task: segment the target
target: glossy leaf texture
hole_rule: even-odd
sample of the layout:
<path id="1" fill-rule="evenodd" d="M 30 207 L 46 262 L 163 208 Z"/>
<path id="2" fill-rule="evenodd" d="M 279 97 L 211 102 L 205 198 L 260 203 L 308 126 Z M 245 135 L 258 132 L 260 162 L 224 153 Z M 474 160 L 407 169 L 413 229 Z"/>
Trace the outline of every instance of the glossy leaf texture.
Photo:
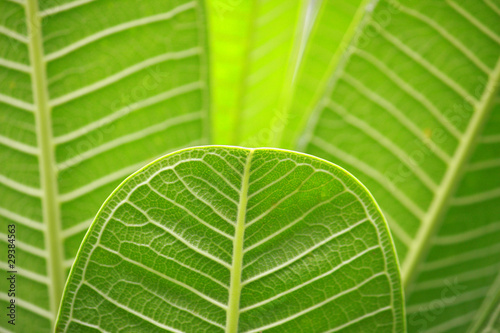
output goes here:
<path id="1" fill-rule="evenodd" d="M 7 224 L 15 224 L 17 232 L 17 287 L 16 300 L 18 321 L 15 326 L 7 324 L 7 320 L 0 321 L 1 332 L 47 332 L 52 331 L 66 277 L 85 233 L 103 201 L 116 186 L 133 171 L 168 152 L 191 145 L 205 143 L 208 139 L 207 56 L 204 7 L 201 1 L 176 0 L 170 1 L 130 0 L 117 1 L 105 0 L 46 1 L 28 0 L 0 0 L 0 210 L 1 246 L 6 248 Z M 9 301 L 7 281 L 1 278 L 0 306 L 5 309 Z M 2 271 L 7 269 L 6 256 L 0 259 Z"/>
<path id="2" fill-rule="evenodd" d="M 220 144 L 228 144 L 257 147 L 270 145 L 282 129 L 286 120 L 283 105 L 286 97 L 290 94 L 291 84 L 303 38 L 302 31 L 309 0 L 235 0 L 206 0 L 210 15 L 211 57 L 212 94 L 214 127 L 214 142 Z"/>
<path id="3" fill-rule="evenodd" d="M 311 156 L 287 151 L 213 146 L 187 149 L 163 157 L 134 174 L 121 184 L 107 200 L 92 225 L 80 250 L 66 287 L 56 332 L 102 331 L 169 332 L 404 332 L 404 319 L 399 272 L 387 225 L 372 197 L 358 181 L 340 167 Z"/>
<path id="4" fill-rule="evenodd" d="M 396 245 L 406 292 L 408 332 L 488 332 L 498 327 L 500 281 L 500 162 L 500 110 L 498 89 L 500 74 L 500 2 L 496 0 L 469 1 L 461 0 L 418 1 L 402 0 L 382 0 L 367 12 L 340 65 L 331 77 L 328 91 L 319 102 L 298 144 L 299 149 L 339 164 L 349 170 L 370 189 L 388 220 Z"/>

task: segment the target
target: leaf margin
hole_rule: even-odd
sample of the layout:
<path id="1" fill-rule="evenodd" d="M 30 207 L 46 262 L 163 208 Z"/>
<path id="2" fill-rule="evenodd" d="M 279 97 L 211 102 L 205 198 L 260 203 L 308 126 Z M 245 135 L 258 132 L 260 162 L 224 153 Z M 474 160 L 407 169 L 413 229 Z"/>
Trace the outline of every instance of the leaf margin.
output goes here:
<path id="1" fill-rule="evenodd" d="M 397 286 L 399 293 L 394 291 L 391 295 L 391 301 L 394 315 L 402 320 L 394 323 L 393 332 L 406 332 L 407 325 L 406 321 L 405 300 L 405 295 L 402 283 L 401 271 L 394 242 L 387 221 L 375 199 L 369 190 L 356 177 L 340 166 L 327 160 L 321 158 L 310 154 L 285 149 L 275 148 L 250 148 L 228 145 L 206 145 L 204 146 L 195 146 L 182 149 L 169 153 L 147 164 L 127 177 L 108 197 L 101 206 L 99 210 L 87 231 L 81 243 L 65 284 L 58 313 L 55 322 L 55 332 L 62 332 L 61 327 L 67 324 L 68 316 L 64 317 L 66 298 L 71 295 L 70 289 L 79 262 L 89 260 L 89 255 L 85 256 L 84 252 L 86 247 L 93 246 L 87 242 L 93 232 L 102 232 L 102 230 L 97 230 L 99 220 L 104 208 L 113 197 L 117 193 L 125 186 L 128 181 L 161 160 L 166 159 L 176 154 L 199 149 L 208 148 L 227 148 L 250 151 L 250 154 L 257 150 L 262 150 L 292 153 L 302 156 L 308 157 L 327 164 L 334 167 L 340 172 L 347 176 L 359 186 L 365 193 L 380 217 L 380 225 L 383 229 L 383 232 L 379 232 L 377 236 L 381 245 L 381 249 L 384 254 L 385 259 L 393 259 L 391 264 L 393 265 L 396 279 L 394 280 L 393 276 L 388 275 L 388 280 L 391 281 L 391 286 Z M 231 271 L 231 288 L 233 283 L 232 279 L 233 275 Z M 228 302 L 228 312 L 230 307 L 230 296 Z M 237 307 L 238 311 L 241 309 L 238 301 Z M 395 300 L 394 295 L 400 296 Z M 385 239 L 379 237 L 385 235 Z M 386 267 L 390 263 L 386 261 Z M 230 289 L 229 294 L 233 293 Z M 237 229 L 235 225 L 235 234 Z"/>

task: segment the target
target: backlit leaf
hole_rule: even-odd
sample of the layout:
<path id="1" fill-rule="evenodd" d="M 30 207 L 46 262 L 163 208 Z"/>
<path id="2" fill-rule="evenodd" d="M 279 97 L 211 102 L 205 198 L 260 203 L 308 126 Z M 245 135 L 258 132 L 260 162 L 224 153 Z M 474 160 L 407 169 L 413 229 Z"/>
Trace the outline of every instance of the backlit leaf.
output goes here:
<path id="1" fill-rule="evenodd" d="M 303 38 L 302 31 L 309 0 L 208 0 L 207 4 L 210 16 L 212 82 L 213 86 L 212 94 L 214 126 L 214 142 L 221 144 L 230 144 L 256 147 L 261 146 L 269 146 L 283 129 L 286 120 L 283 109 L 286 98 L 290 93 L 294 73 Z"/>
<path id="2" fill-rule="evenodd" d="M 471 1 L 463 0 L 440 0 L 410 1 L 380 0 L 373 11 L 366 11 L 366 18 L 347 49 L 347 59 L 332 75 L 329 89 L 312 116 L 298 145 L 300 149 L 339 164 L 349 170 L 367 186 L 379 203 L 389 223 L 395 241 L 407 296 L 408 332 L 475 332 L 498 319 L 500 264 L 500 103 L 498 89 L 500 74 L 500 2 L 496 0 Z"/>
<path id="3" fill-rule="evenodd" d="M 16 326 L 8 324 L 4 313 L 0 322 L 0 332 L 51 332 L 54 323 L 67 274 L 86 231 L 103 201 L 124 178 L 148 162 L 177 148 L 207 142 L 208 113 L 206 46 L 204 11 L 202 1 L 175 0 L 169 1 L 141 0 L 78 0 L 72 1 L 0 0 L 0 218 L 1 248 L 7 248 L 7 224 L 16 224 L 17 317 Z M 9 301 L 7 281 L 3 276 L 0 283 L 0 306 L 5 310 Z M 0 264 L 3 272 L 8 269 L 6 255 L 1 255 Z"/>
<path id="4" fill-rule="evenodd" d="M 103 206 L 88 233 L 73 267 L 65 293 L 57 327 L 58 332 L 102 331 L 181 332 L 404 332 L 404 322 L 399 274 L 393 247 L 384 219 L 369 193 L 355 178 L 335 165 L 311 156 L 280 150 L 219 147 L 202 147 L 179 151 L 158 160 L 131 176 L 115 190 Z"/>

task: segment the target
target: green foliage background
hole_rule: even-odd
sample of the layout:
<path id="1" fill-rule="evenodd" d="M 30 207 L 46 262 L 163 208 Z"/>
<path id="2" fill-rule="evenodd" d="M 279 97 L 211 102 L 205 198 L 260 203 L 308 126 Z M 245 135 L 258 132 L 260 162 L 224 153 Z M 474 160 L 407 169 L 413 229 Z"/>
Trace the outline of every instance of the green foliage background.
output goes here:
<path id="1" fill-rule="evenodd" d="M 20 332 L 51 332 L 64 284 L 82 238 L 103 201 L 126 176 L 157 157 L 181 148 L 206 144 L 226 144 L 253 147 L 280 147 L 309 153 L 340 165 L 360 180 L 372 192 L 389 224 L 401 267 L 409 332 L 497 332 L 500 328 L 500 120 L 500 0 L 371 0 L 190 0 L 73 0 L 0 0 L 0 223 L 1 243 L 7 248 L 7 224 L 17 224 L 18 306 L 19 325 L 14 328 L 1 321 L 0 330 Z M 6 279 L 0 279 L 0 306 L 5 308 L 9 301 Z M 5 257 L 0 260 L 3 272 L 8 268 Z"/>

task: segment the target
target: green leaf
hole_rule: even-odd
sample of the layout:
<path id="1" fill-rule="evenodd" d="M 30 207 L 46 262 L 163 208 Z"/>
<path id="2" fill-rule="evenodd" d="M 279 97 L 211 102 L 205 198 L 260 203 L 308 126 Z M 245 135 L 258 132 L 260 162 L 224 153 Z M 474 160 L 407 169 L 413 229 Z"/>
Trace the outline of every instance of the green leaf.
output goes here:
<path id="1" fill-rule="evenodd" d="M 500 74 L 500 4 L 499 0 L 469 1 L 464 0 L 382 1 L 366 17 L 347 50 L 346 59 L 331 77 L 330 87 L 319 103 L 298 145 L 301 150 L 327 159 L 348 169 L 366 185 L 377 199 L 391 227 L 402 268 L 402 276 L 407 296 L 407 313 L 410 332 L 475 332 L 498 314 L 498 296 L 500 292 L 500 221 L 498 213 L 500 202 L 500 96 L 498 89 Z"/>
<path id="2" fill-rule="evenodd" d="M 304 48 L 293 85 L 292 97 L 286 106 L 286 126 L 276 136 L 276 142 L 282 148 L 293 148 L 302 131 L 305 127 L 317 103 L 323 95 L 331 76 L 343 59 L 343 54 L 363 18 L 367 6 L 369 6 L 372 0 L 327 0 L 317 1 L 320 5 L 316 12 L 312 9 L 310 15 L 312 23 L 312 27 L 304 44 Z"/>
<path id="3" fill-rule="evenodd" d="M 212 95 L 214 126 L 214 142 L 221 144 L 232 144 L 248 146 L 269 146 L 283 129 L 286 119 L 283 109 L 287 97 L 290 93 L 291 85 L 303 39 L 302 30 L 309 0 L 273 0 L 269 1 L 255 0 L 250 1 L 232 0 L 208 0 L 210 19 L 212 82 L 213 86 Z"/>
<path id="4" fill-rule="evenodd" d="M 475 318 L 474 323 L 470 330 L 471 332 L 492 333 L 498 332 L 500 329 L 500 275 L 494 283 L 493 291 L 496 290 L 496 292 L 493 292 L 487 295 L 487 299 L 482 303 L 481 307 L 478 311 Z"/>
<path id="5" fill-rule="evenodd" d="M 102 207 L 83 243 L 67 284 L 57 327 L 58 332 L 102 331 L 235 332 L 404 332 L 404 322 L 399 272 L 387 226 L 372 197 L 360 183 L 344 170 L 328 162 L 306 155 L 280 150 L 219 147 L 203 147 L 184 150 L 163 157 L 134 174 L 119 186 Z"/>
<path id="6" fill-rule="evenodd" d="M 6 248 L 7 224 L 16 224 L 16 259 L 17 281 L 16 300 L 18 321 L 15 326 L 8 324 L 5 315 L 0 323 L 2 332 L 49 332 L 54 323 L 66 277 L 85 232 L 105 198 L 126 176 L 148 162 L 177 148 L 207 142 L 207 70 L 204 10 L 202 1 L 106 0 L 48 1 L 26 0 L 0 0 L 0 216 L 2 248 Z M 4 310 L 9 302 L 7 279 L 2 277 L 0 285 L 0 305 Z M 8 269 L 6 255 L 0 259 L 1 270 Z"/>

